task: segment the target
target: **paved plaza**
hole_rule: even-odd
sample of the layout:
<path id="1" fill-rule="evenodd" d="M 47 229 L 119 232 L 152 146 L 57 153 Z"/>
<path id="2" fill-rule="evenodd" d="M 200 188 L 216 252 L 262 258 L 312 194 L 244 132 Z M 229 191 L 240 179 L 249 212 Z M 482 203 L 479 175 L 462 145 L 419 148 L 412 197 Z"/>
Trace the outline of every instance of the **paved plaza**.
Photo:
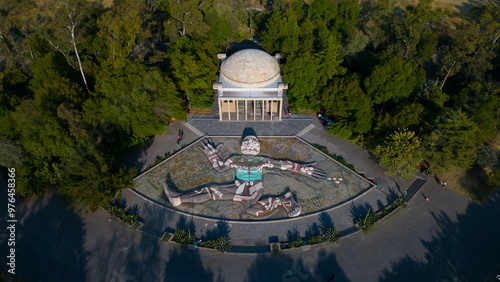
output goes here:
<path id="1" fill-rule="evenodd" d="M 296 137 L 265 137 L 258 139 L 261 143 L 261 156 L 277 159 L 285 159 L 305 164 L 315 162 L 315 166 L 325 171 L 327 177 L 319 181 L 315 181 L 288 171 L 264 168 L 263 179 L 265 197 L 270 196 L 281 196 L 285 191 L 292 191 L 302 207 L 302 215 L 308 215 L 332 208 L 370 189 L 374 184 L 303 141 Z M 137 177 L 134 182 L 134 191 L 160 204 L 171 207 L 163 191 L 163 183 L 168 179 L 181 191 L 190 191 L 213 183 L 217 184 L 232 183 L 235 178 L 235 170 L 229 170 L 223 173 L 217 173 L 212 167 L 198 146 L 202 141 L 198 141 Z M 243 210 L 240 203 L 229 201 L 210 201 L 200 204 L 183 204 L 173 209 L 184 212 L 188 216 L 192 214 L 217 219 L 244 220 L 275 219 L 283 219 L 287 217 L 285 209 L 278 209 L 258 217 L 254 217 Z M 218 154 L 223 160 L 227 159 L 230 155 L 239 154 L 240 138 L 228 137 L 210 137 L 214 144 L 223 144 Z"/>
<path id="2" fill-rule="evenodd" d="M 227 221 L 231 229 L 231 241 L 236 246 L 255 248 L 234 248 L 233 251 L 256 252 L 267 250 L 270 241 L 287 241 L 292 237 L 311 235 L 319 232 L 319 228 L 326 220 L 334 225 L 339 231 L 353 230 L 355 219 L 367 214 L 368 210 L 377 211 L 402 194 L 403 191 L 413 183 L 414 179 L 404 181 L 385 176 L 383 168 L 377 165 L 365 150 L 344 140 L 337 139 L 327 133 L 312 115 L 295 115 L 280 122 L 222 122 L 217 119 L 204 116 L 190 117 L 188 122 L 181 122 L 168 130 L 165 135 L 176 136 L 180 128 L 189 136 L 189 140 L 184 139 L 188 147 L 137 177 L 134 188 L 125 190 L 123 194 L 129 205 L 139 207 L 140 217 L 144 219 L 143 231 L 159 238 L 165 230 L 174 231 L 179 227 L 179 223 L 189 222 L 198 238 L 203 238 L 216 227 L 221 220 Z M 162 184 L 167 178 L 173 182 L 179 190 L 191 190 L 206 183 L 226 183 L 234 178 L 233 172 L 229 171 L 223 174 L 216 174 L 197 145 L 206 134 L 211 135 L 221 132 L 227 136 L 212 138 L 215 144 L 222 143 L 221 154 L 223 160 L 231 154 L 238 154 L 241 135 L 245 128 L 252 128 L 263 143 L 262 154 L 277 158 L 288 158 L 306 163 L 312 161 L 317 162 L 319 167 L 325 170 L 328 178 L 317 183 L 286 172 L 271 172 L 264 174 L 265 194 L 278 195 L 286 188 L 294 192 L 297 199 L 304 209 L 304 214 L 296 218 L 288 219 L 284 210 L 280 208 L 269 215 L 257 218 L 253 218 L 244 212 L 240 203 L 231 202 L 211 201 L 201 204 L 186 204 L 173 208 L 164 195 Z M 157 148 L 162 144 L 165 152 L 159 151 L 157 156 L 146 154 L 137 162 L 143 167 L 151 167 L 159 157 L 176 149 L 175 139 L 161 136 L 152 143 L 150 147 Z M 311 146 L 311 144 L 319 145 L 354 165 L 361 175 L 348 169 Z M 372 181 L 375 178 L 380 179 L 377 187 Z M 269 137 L 277 135 L 282 137 Z"/>
<path id="3" fill-rule="evenodd" d="M 500 227 L 493 219 L 500 217 L 500 194 L 495 192 L 483 206 L 475 204 L 429 180 L 409 203 L 408 207 L 376 225 L 369 233 L 360 232 L 342 238 L 340 243 L 333 245 L 328 243 L 312 246 L 309 251 L 293 249 L 275 256 L 269 252 L 268 239 L 275 236 L 286 240 L 289 231 L 304 236 L 323 220 L 331 219 L 337 229 L 344 230 L 353 226 L 353 215 L 368 207 L 375 208 L 393 194 L 410 186 L 414 179 L 406 181 L 385 176 L 383 168 L 377 165 L 366 151 L 344 140 L 331 136 L 318 126 L 309 127 L 310 123 L 293 129 L 296 135 L 313 144 L 319 144 L 328 148 L 330 152 L 341 156 L 369 178 L 379 177 L 384 186 L 380 189 L 370 189 L 359 197 L 325 212 L 289 220 L 259 221 L 255 223 L 228 222 L 230 229 L 229 235 L 234 245 L 235 252 L 221 254 L 211 249 L 192 249 L 158 240 L 158 233 L 166 227 L 173 228 L 188 223 L 194 225 L 199 235 L 217 227 L 218 220 L 195 216 L 190 217 L 141 196 L 129 188 L 122 193 L 129 205 L 138 205 L 141 217 L 145 219 L 144 231 L 134 230 L 101 209 L 91 214 L 80 213 L 61 204 L 52 191 L 18 202 L 17 208 L 18 220 L 16 243 L 16 277 L 6 276 L 6 281 L 241 281 L 326 281 L 335 273 L 335 281 L 493 281 L 500 272 L 499 252 Z M 128 161 L 129 166 L 147 167 L 166 154 L 176 150 L 176 136 L 179 129 L 184 129 L 184 143 L 188 144 L 203 136 L 191 123 L 177 122 L 168 126 L 165 134 L 158 136 L 144 149 L 134 152 L 135 156 Z M 0 233 L 0 263 L 5 266 L 7 253 L 5 233 Z M 254 126 L 258 136 L 265 136 L 269 123 Z M 6 230 L 6 214 L 4 210 L 0 215 L 2 230 Z M 7 197 L 0 197 L 0 205 L 6 206 Z M 6 180 L 1 178 L 2 187 L 6 187 Z"/>

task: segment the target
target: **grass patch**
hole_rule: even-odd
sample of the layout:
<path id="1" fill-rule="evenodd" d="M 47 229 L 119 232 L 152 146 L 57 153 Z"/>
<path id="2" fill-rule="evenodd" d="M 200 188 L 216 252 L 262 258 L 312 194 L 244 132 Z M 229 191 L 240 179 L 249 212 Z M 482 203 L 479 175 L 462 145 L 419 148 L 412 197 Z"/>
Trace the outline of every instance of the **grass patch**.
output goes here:
<path id="1" fill-rule="evenodd" d="M 212 110 L 211 108 L 206 108 L 201 107 L 197 108 L 193 108 L 190 110 L 189 111 L 190 114 L 209 114 L 213 111 Z"/>
<path id="2" fill-rule="evenodd" d="M 475 166 L 472 168 L 467 170 L 460 168 L 456 167 L 452 167 L 447 171 L 439 175 L 441 181 L 446 181 L 447 185 L 446 187 L 452 190 L 470 200 L 476 203 L 483 203 L 487 198 L 491 190 L 486 184 L 487 176 L 484 170 L 479 167 Z"/>
<path id="3" fill-rule="evenodd" d="M 291 109 L 292 115 L 295 114 L 309 114 L 316 115 L 316 112 L 310 109 Z"/>

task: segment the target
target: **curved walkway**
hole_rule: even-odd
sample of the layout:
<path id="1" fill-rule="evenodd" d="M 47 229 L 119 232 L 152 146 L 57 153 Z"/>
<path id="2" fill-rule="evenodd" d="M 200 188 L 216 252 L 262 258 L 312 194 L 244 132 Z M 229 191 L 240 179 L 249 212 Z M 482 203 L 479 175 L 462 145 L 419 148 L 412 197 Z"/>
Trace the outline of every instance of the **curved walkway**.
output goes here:
<path id="1" fill-rule="evenodd" d="M 164 135 L 175 136 L 175 139 L 160 136 L 149 146 L 156 149 L 162 146 L 166 149 L 175 147 L 176 135 L 179 129 L 184 130 L 185 135 L 190 137 L 186 141 L 199 137 L 199 132 L 205 132 L 212 135 L 218 132 L 223 132 L 232 136 L 240 136 L 244 128 L 251 127 L 255 130 L 258 136 L 270 135 L 270 128 L 279 128 L 277 133 L 284 136 L 297 134 L 307 142 L 327 147 L 330 152 L 342 157 L 366 175 L 383 179 L 381 185 L 375 189 L 370 189 L 350 200 L 338 206 L 329 209 L 322 212 L 290 219 L 266 221 L 243 222 L 227 220 L 230 230 L 229 235 L 234 246 L 251 246 L 255 248 L 234 248 L 233 251 L 254 252 L 268 251 L 269 242 L 280 241 L 286 241 L 297 236 L 304 237 L 318 232 L 322 222 L 332 222 L 338 231 L 352 230 L 355 218 L 365 215 L 369 209 L 377 211 L 404 191 L 414 180 L 395 180 L 384 175 L 384 169 L 370 159 L 369 155 L 365 150 L 346 141 L 337 139 L 328 134 L 311 115 L 294 115 L 294 119 L 286 119 L 282 122 L 275 123 L 263 122 L 235 122 L 231 124 L 231 131 L 227 131 L 227 122 L 221 122 L 215 119 L 199 118 L 190 118 L 189 123 L 181 123 L 168 129 Z M 164 230 L 174 231 L 179 227 L 188 224 L 195 232 L 196 237 L 200 238 L 213 231 L 221 219 L 211 219 L 189 214 L 163 206 L 145 197 L 133 190 L 129 189 L 122 192 L 129 206 L 137 206 L 140 211 L 140 217 L 144 219 L 145 225 L 141 228 L 144 232 L 160 238 Z M 146 162 L 146 166 L 151 164 Z"/>
<path id="2" fill-rule="evenodd" d="M 200 249 L 192 250 L 172 244 L 163 243 L 156 238 L 131 229 L 102 210 L 89 214 L 78 213 L 60 203 L 51 191 L 27 201 L 18 200 L 16 204 L 16 276 L 5 273 L 7 258 L 6 208 L 0 210 L 0 252 L 0 266 L 3 270 L 4 280 L 39 281 L 249 281 L 326 281 L 335 273 L 335 281 L 493 281 L 500 272 L 500 262 L 497 257 L 500 252 L 500 227 L 495 220 L 500 217 L 500 193 L 493 194 L 488 201 L 481 206 L 470 202 L 449 190 L 441 187 L 437 183 L 428 182 L 412 200 L 406 209 L 402 209 L 397 215 L 376 225 L 369 234 L 361 232 L 341 240 L 340 244 L 314 246 L 307 252 L 295 250 L 275 256 L 269 253 L 255 254 L 232 253 L 220 254 L 211 250 Z M 333 141 L 332 148 L 338 147 L 349 162 L 354 162 L 346 155 L 355 151 Z M 7 197 L 0 197 L 0 206 L 7 207 Z M 0 175 L 1 191 L 5 192 L 6 182 Z M 384 187 L 396 184 L 385 181 Z M 310 136 L 322 137 L 313 131 Z M 333 218 L 336 225 L 340 219 Z M 431 199 L 426 202 L 423 195 Z"/>

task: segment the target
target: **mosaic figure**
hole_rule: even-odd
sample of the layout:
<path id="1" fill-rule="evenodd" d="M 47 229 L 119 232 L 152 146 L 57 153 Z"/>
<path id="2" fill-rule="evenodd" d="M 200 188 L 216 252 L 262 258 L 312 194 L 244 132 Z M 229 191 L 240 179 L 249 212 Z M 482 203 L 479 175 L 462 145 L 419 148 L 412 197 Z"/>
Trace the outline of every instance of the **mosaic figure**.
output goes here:
<path id="1" fill-rule="evenodd" d="M 177 206 L 186 203 L 201 203 L 211 200 L 231 200 L 237 202 L 241 202 L 245 211 L 251 215 L 258 216 L 269 212 L 281 206 L 286 210 L 288 217 L 295 217 L 301 214 L 301 207 L 294 199 L 291 192 L 287 192 L 283 196 L 277 197 L 270 197 L 261 200 L 264 190 L 262 179 L 263 168 L 274 169 L 278 169 L 300 174 L 316 181 L 325 178 L 325 172 L 313 166 L 317 163 L 303 165 L 287 160 L 278 160 L 262 156 L 257 156 L 260 152 L 260 143 L 256 136 L 246 136 L 241 143 L 241 155 L 230 156 L 226 161 L 222 161 L 218 155 L 219 148 L 224 144 L 215 146 L 210 139 L 204 139 L 199 147 L 207 157 L 213 168 L 218 172 L 222 172 L 235 168 L 236 176 L 234 183 L 217 185 L 219 184 L 207 186 L 188 193 L 180 193 L 168 185 L 168 183 L 164 183 L 164 190 L 168 199 L 173 206 Z"/>

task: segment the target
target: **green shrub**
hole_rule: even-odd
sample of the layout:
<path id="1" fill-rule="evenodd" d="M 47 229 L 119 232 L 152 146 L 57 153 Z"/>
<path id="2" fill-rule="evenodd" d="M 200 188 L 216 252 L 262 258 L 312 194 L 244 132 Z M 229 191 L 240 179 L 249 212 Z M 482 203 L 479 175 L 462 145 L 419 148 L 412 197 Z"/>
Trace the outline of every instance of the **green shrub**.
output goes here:
<path id="1" fill-rule="evenodd" d="M 324 230 L 324 239 L 329 242 L 333 243 L 337 243 L 340 239 L 340 232 L 335 229 L 336 228 L 330 227 Z"/>
<path id="2" fill-rule="evenodd" d="M 180 229 L 175 232 L 172 240 L 178 243 L 186 245 L 191 244 L 195 241 L 195 237 L 191 234 L 189 228 L 188 230 Z"/>
<path id="3" fill-rule="evenodd" d="M 120 218 L 123 218 L 125 215 L 125 209 L 122 207 L 117 206 L 112 204 L 110 204 L 107 206 L 107 210 L 110 215 Z"/>
<path id="4" fill-rule="evenodd" d="M 403 208 L 406 208 L 407 204 L 404 202 L 404 198 L 402 197 L 400 197 L 396 199 L 395 202 L 396 202 L 398 206 L 403 206 Z"/>
<path id="5" fill-rule="evenodd" d="M 321 243 L 325 241 L 325 237 L 321 235 L 315 235 L 311 237 L 307 240 L 307 243 L 310 245 L 318 244 Z"/>
<path id="6" fill-rule="evenodd" d="M 137 222 L 138 217 L 136 216 L 138 215 L 131 214 L 129 215 L 125 215 L 122 219 L 124 222 L 130 225 L 132 225 Z"/>
<path id="7" fill-rule="evenodd" d="M 216 243 L 216 241 L 214 240 L 209 240 L 207 241 L 202 241 L 199 245 L 199 246 L 209 248 L 215 249 Z"/>
<path id="8" fill-rule="evenodd" d="M 230 250 L 232 246 L 229 240 L 229 238 L 225 236 L 221 236 L 215 240 L 210 240 L 201 242 L 198 246 L 215 249 L 221 252 L 226 252 Z"/>
<path id="9" fill-rule="evenodd" d="M 276 244 L 275 243 L 272 247 L 272 251 L 274 255 L 277 255 L 279 252 L 279 246 Z"/>
<path id="10" fill-rule="evenodd" d="M 357 223 L 359 228 L 363 230 L 364 230 L 373 224 L 379 219 L 379 215 L 375 213 L 374 212 L 373 214 L 371 210 L 368 210 L 367 215 L 363 218 L 358 219 L 356 222 Z"/>
<path id="11" fill-rule="evenodd" d="M 215 242 L 215 249 L 219 251 L 220 252 L 226 252 L 230 250 L 232 246 L 230 242 L 228 237 L 224 236 L 217 238 L 217 240 Z"/>
<path id="12" fill-rule="evenodd" d="M 384 216 L 388 214 L 389 212 L 390 211 L 386 208 L 383 208 L 381 211 Z"/>
<path id="13" fill-rule="evenodd" d="M 294 241 L 290 243 L 290 246 L 293 248 L 300 247 L 302 245 L 303 241 L 303 240 L 299 238 L 300 239 L 297 239 Z"/>

